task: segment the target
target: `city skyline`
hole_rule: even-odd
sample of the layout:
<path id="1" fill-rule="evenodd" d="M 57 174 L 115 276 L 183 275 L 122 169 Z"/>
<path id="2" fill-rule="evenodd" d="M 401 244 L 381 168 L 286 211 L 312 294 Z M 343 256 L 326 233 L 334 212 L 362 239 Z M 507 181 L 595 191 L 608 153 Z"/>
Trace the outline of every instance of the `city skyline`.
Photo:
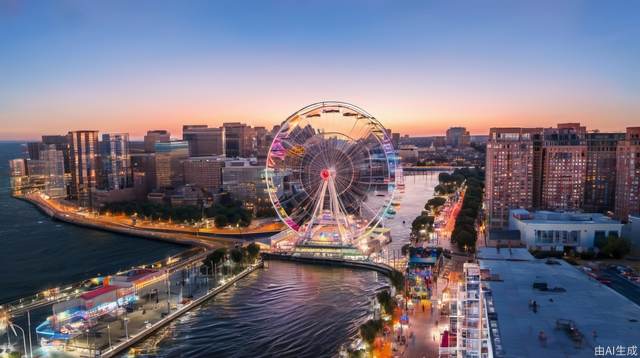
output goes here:
<path id="1" fill-rule="evenodd" d="M 207 124 L 216 128 L 224 122 L 244 122 L 254 126 L 272 127 L 305 104 L 325 100 L 342 100 L 362 105 L 394 131 L 415 136 L 440 134 L 450 126 L 464 126 L 474 135 L 488 133 L 490 127 L 548 126 L 571 121 L 604 131 L 621 131 L 636 123 L 640 112 L 637 64 L 640 60 L 636 3 L 602 4 L 583 2 L 521 4 L 495 3 L 474 7 L 469 4 L 406 4 L 402 7 L 380 3 L 354 3 L 343 5 L 246 3 L 242 4 L 195 4 L 179 7 L 164 3 L 124 8 L 118 4 L 89 4 L 72 3 L 30 4 L 17 2 L 0 6 L 0 51 L 8 55 L 0 59 L 4 80 L 0 87 L 0 120 L 6 124 L 0 131 L 0 140 L 33 140 L 44 134 L 62 134 L 69 130 L 94 129 L 103 132 L 127 132 L 137 140 L 149 129 L 166 129 L 177 136 L 183 124 Z"/>
<path id="2" fill-rule="evenodd" d="M 482 357 L 638 356 L 640 305 L 640 2 L 467 0 L 235 1 L 224 0 L 50 1 L 0 0 L 0 208 L 1 259 L 10 269 L 0 270 L 0 357 L 112 357 L 125 355 L 171 357 Z"/>

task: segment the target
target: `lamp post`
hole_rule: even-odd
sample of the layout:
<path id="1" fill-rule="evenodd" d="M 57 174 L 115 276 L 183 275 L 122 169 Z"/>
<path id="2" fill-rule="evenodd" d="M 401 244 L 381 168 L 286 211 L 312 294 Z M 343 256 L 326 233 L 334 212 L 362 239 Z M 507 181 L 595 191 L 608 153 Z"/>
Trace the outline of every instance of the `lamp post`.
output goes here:
<path id="1" fill-rule="evenodd" d="M 24 330 L 19 326 L 10 322 L 8 322 L 9 327 L 11 328 L 15 336 L 18 337 L 18 335 L 16 331 L 15 332 L 15 328 L 17 328 L 21 331 L 23 339 L 23 347 L 25 356 L 28 354 L 26 342 L 26 335 Z"/>
<path id="2" fill-rule="evenodd" d="M 125 336 L 127 340 L 129 339 L 128 330 L 128 322 L 129 318 L 128 317 L 124 317 L 124 324 L 125 332 Z"/>
<path id="3" fill-rule="evenodd" d="M 170 304 L 170 293 L 171 295 L 170 288 L 171 282 L 168 276 L 167 278 L 167 314 L 170 314 L 170 309 L 171 311 Z M 166 274 L 169 276 L 169 273 Z"/>
<path id="4" fill-rule="evenodd" d="M 110 324 L 107 324 L 108 333 L 108 337 L 109 349 L 112 350 L 112 345 L 110 329 Z"/>
<path id="5" fill-rule="evenodd" d="M 91 350 L 89 344 L 89 332 L 90 332 L 88 328 L 85 332 L 86 332 L 87 340 L 87 345 L 88 355 L 91 356 Z"/>
<path id="6" fill-rule="evenodd" d="M 30 311 L 27 311 L 28 330 L 29 340 L 29 357 L 31 357 L 33 356 L 32 345 L 31 328 L 31 324 Z"/>

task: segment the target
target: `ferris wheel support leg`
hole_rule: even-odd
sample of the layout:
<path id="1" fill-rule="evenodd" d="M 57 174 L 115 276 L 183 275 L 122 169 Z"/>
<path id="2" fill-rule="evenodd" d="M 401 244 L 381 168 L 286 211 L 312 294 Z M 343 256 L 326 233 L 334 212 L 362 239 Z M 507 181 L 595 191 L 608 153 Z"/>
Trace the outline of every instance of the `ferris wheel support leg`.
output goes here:
<path id="1" fill-rule="evenodd" d="M 324 181 L 316 201 L 315 207 L 312 213 L 312 216 L 305 234 L 305 240 L 311 238 L 313 225 L 317 217 L 321 214 L 324 204 L 324 196 L 325 198 L 328 182 Z"/>
<path id="2" fill-rule="evenodd" d="M 345 230 L 341 221 L 345 217 L 346 213 L 341 213 L 341 207 L 335 187 L 335 183 L 333 177 L 329 177 L 328 184 L 330 199 L 331 210 L 337 225 L 340 233 L 342 245 L 347 243 L 347 239 Z"/>

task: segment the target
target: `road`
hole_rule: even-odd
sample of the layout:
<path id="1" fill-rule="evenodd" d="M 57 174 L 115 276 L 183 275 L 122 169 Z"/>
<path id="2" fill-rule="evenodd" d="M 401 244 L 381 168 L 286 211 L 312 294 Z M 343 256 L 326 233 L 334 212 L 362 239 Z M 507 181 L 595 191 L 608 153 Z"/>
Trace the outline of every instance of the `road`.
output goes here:
<path id="1" fill-rule="evenodd" d="M 611 281 L 610 287 L 629 299 L 636 304 L 640 305 L 640 286 L 633 283 L 628 280 L 614 270 L 612 269 L 606 269 L 601 271 L 601 277 L 608 279 Z"/>

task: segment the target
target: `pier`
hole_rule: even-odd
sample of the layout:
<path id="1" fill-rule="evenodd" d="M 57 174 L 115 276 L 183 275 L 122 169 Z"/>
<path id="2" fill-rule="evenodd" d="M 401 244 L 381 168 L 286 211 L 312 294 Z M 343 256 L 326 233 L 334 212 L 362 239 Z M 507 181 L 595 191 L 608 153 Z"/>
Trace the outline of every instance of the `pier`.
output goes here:
<path id="1" fill-rule="evenodd" d="M 114 357 L 135 344 L 140 342 L 147 337 L 158 330 L 181 316 L 192 309 L 200 305 L 226 289 L 255 270 L 263 267 L 263 260 L 248 267 L 238 274 L 234 276 L 216 288 L 210 289 L 202 296 L 181 307 L 150 326 L 145 328 L 141 331 L 130 336 L 130 338 L 122 342 L 112 346 L 112 348 L 98 352 L 97 356 L 104 358 Z"/>

